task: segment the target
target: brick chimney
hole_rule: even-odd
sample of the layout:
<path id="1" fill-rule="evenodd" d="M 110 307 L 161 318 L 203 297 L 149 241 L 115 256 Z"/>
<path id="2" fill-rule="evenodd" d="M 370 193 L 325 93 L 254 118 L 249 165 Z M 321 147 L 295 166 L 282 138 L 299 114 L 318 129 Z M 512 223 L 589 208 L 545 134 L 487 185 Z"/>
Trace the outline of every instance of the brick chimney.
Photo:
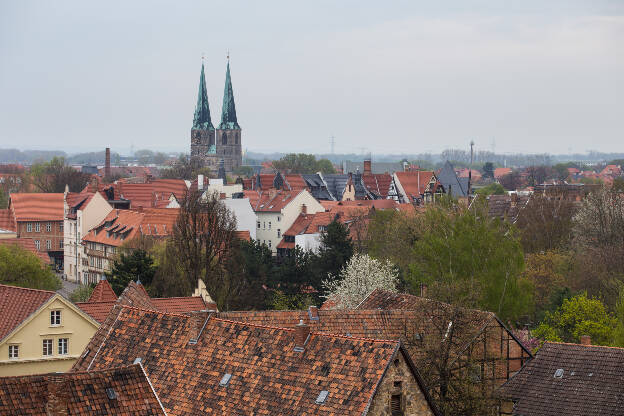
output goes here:
<path id="1" fill-rule="evenodd" d="M 69 414 L 68 409 L 68 397 L 67 386 L 64 377 L 61 375 L 52 375 L 48 380 L 47 388 L 48 387 L 46 407 L 46 414 L 52 416 L 65 416 Z"/>
<path id="2" fill-rule="evenodd" d="M 591 337 L 587 335 L 583 335 L 580 337 L 581 345 L 589 346 L 593 345 L 591 343 Z"/>
<path id="3" fill-rule="evenodd" d="M 105 164 L 104 175 L 106 178 L 110 178 L 111 174 L 111 167 L 110 152 L 110 148 L 107 147 L 105 153 Z"/>
<path id="4" fill-rule="evenodd" d="M 307 339 L 310 332 L 309 326 L 304 323 L 301 319 L 297 325 L 296 324 L 295 331 L 295 348 L 299 349 L 303 349 L 305 347 L 305 343 Z"/>
<path id="5" fill-rule="evenodd" d="M 307 208 L 306 204 L 302 204 L 301 207 L 301 214 L 305 216 L 307 215 Z"/>
<path id="6" fill-rule="evenodd" d="M 364 175 L 368 175 L 372 174 L 372 169 L 371 160 L 369 159 L 365 160 L 364 161 L 364 168 L 363 173 Z"/>

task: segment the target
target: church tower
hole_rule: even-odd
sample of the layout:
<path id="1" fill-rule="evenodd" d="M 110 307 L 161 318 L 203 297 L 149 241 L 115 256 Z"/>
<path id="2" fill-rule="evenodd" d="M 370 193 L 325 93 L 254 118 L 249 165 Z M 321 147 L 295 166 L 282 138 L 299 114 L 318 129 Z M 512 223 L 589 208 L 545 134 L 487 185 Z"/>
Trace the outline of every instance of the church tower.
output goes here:
<path id="1" fill-rule="evenodd" d="M 229 172 L 242 165 L 242 156 L 241 129 L 237 121 L 237 118 L 230 72 L 229 57 L 228 57 L 221 117 L 221 121 L 216 131 L 216 152 L 218 157 L 223 159 L 225 164 L 225 170 Z"/>
<path id="2" fill-rule="evenodd" d="M 217 161 L 216 157 L 210 157 L 210 155 L 215 155 L 216 151 L 215 142 L 215 130 L 211 120 L 204 73 L 204 65 L 202 61 L 197 103 L 194 115 L 193 125 L 191 131 L 191 158 L 198 159 L 211 168 L 217 169 Z"/>

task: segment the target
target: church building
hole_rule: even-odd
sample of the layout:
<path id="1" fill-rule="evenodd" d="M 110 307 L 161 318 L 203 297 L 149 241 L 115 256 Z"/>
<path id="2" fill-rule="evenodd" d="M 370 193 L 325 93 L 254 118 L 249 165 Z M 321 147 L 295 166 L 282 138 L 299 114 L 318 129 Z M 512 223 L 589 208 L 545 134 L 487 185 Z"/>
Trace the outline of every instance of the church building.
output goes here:
<path id="1" fill-rule="evenodd" d="M 201 70 L 198 96 L 191 133 L 191 157 L 201 160 L 205 166 L 217 171 L 221 160 L 223 160 L 226 173 L 242 165 L 241 129 L 237 121 L 235 105 L 230 73 L 229 58 L 228 58 L 221 116 L 221 121 L 216 130 L 212 124 L 207 94 L 203 62 Z"/>

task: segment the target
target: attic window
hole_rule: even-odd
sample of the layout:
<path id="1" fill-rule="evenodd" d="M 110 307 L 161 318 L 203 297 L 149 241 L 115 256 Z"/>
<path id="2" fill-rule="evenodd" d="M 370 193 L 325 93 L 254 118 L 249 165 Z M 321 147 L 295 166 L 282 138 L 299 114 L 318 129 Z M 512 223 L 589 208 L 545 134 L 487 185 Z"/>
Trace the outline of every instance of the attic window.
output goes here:
<path id="1" fill-rule="evenodd" d="M 118 396 L 117 395 L 113 388 L 106 388 L 106 393 L 109 399 L 112 400 L 116 400 Z"/>
<path id="2" fill-rule="evenodd" d="M 322 390 L 324 391 L 321 391 L 316 399 L 315 403 L 318 404 L 322 404 L 325 402 L 328 395 L 328 391 Z"/>
<path id="3" fill-rule="evenodd" d="M 230 380 L 232 376 L 230 373 L 226 373 L 222 378 L 219 383 L 220 386 L 222 387 L 226 387 L 229 383 Z"/>
<path id="4" fill-rule="evenodd" d="M 558 369 L 555 371 L 554 378 L 562 378 L 564 373 L 564 370 L 562 369 Z"/>
<path id="5" fill-rule="evenodd" d="M 142 362 L 142 358 L 141 357 L 137 357 L 133 362 L 133 364 L 138 364 Z"/>

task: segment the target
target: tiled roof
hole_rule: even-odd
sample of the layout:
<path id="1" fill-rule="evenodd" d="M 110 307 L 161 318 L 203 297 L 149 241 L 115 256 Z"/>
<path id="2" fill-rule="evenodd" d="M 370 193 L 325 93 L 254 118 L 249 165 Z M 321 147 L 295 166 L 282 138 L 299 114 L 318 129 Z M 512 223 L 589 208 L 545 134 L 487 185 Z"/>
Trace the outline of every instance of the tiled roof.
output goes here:
<path id="1" fill-rule="evenodd" d="M 0 377 L 0 414 L 7 415 L 40 416 L 51 414 L 49 406 L 57 401 L 66 403 L 61 408 L 67 415 L 119 415 L 148 416 L 165 415 L 146 375 L 140 365 L 136 365 L 90 372 L 61 373 L 12 377 Z M 111 399 L 108 394 L 114 394 L 115 398 Z M 53 394 L 56 400 L 50 400 Z"/>
<path id="2" fill-rule="evenodd" d="M 47 253 L 48 252 L 37 250 L 33 239 L 29 238 L 9 238 L 7 239 L 0 239 L 0 245 L 16 245 L 22 249 L 26 250 L 37 256 L 44 264 L 52 264 L 52 261 Z"/>
<path id="3" fill-rule="evenodd" d="M 251 241 L 251 237 L 250 232 L 249 230 L 243 230 L 241 231 L 234 231 L 234 236 L 240 240 L 247 241 Z"/>
<path id="4" fill-rule="evenodd" d="M 145 364 L 145 370 L 169 415 L 237 414 L 285 414 L 361 415 L 365 414 L 387 367 L 397 354 L 403 353 L 397 341 L 375 340 L 311 332 L 302 351 L 295 350 L 295 330 L 234 322 L 201 314 L 192 317 L 175 314 L 167 314 L 125 307 L 115 307 L 120 309 L 115 321 L 102 325 L 97 332 L 105 332 L 108 336 L 94 336 L 88 346 L 87 353 L 77 361 L 74 370 L 96 370 L 131 362 L 139 356 Z M 316 400 L 322 389 L 329 392 L 325 401 L 317 405 Z"/>
<path id="5" fill-rule="evenodd" d="M 13 210 L 16 221 L 62 221 L 64 218 L 64 197 L 63 193 L 13 193 L 10 197 L 10 206 Z"/>
<path id="6" fill-rule="evenodd" d="M 436 175 L 439 181 L 447 192 L 448 193 L 450 192 L 453 197 L 465 197 L 468 193 L 468 182 L 467 178 L 459 178 L 456 173 L 452 165 L 449 161 L 446 161 L 444 165 L 440 171 Z"/>
<path id="7" fill-rule="evenodd" d="M 495 168 L 494 173 L 494 177 L 497 179 L 501 178 L 501 177 L 511 173 L 513 169 L 509 168 Z"/>
<path id="8" fill-rule="evenodd" d="M 160 298 L 152 298 L 151 301 L 157 311 L 176 313 L 184 313 L 209 309 L 203 299 L 197 295 L 193 297 L 182 297 Z"/>
<path id="9" fill-rule="evenodd" d="M 0 319 L 0 341 L 9 334 L 27 318 L 36 311 L 46 302 L 55 295 L 55 292 L 43 290 L 38 290 L 5 285 L 0 285 L 0 315 L 3 319 Z"/>
<path id="10" fill-rule="evenodd" d="M 513 196 L 505 194 L 506 195 L 491 195 L 487 196 L 488 210 L 488 216 L 491 218 L 498 218 L 502 219 L 506 218 L 512 222 L 516 220 L 521 210 L 527 206 L 530 197 L 522 195 Z"/>
<path id="11" fill-rule="evenodd" d="M 11 210 L 9 209 L 1 209 L 0 212 L 0 229 L 10 231 L 16 231 L 17 227 Z"/>
<path id="12" fill-rule="evenodd" d="M 294 174 L 285 174 L 287 175 L 283 175 L 286 183 L 290 190 L 295 190 L 308 189 L 307 185 L 302 175 Z"/>
<path id="13" fill-rule="evenodd" d="M 382 173 L 378 174 L 366 174 L 362 175 L 362 179 L 367 189 L 372 193 L 382 198 L 386 198 L 388 195 L 392 181 L 392 176 L 387 173 Z"/>
<path id="14" fill-rule="evenodd" d="M 106 279 L 99 281 L 95 287 L 92 293 L 87 302 L 91 303 L 94 302 L 114 302 L 118 299 L 110 284 Z"/>
<path id="15" fill-rule="evenodd" d="M 147 208 L 140 210 L 129 210 L 113 209 L 101 223 L 84 236 L 83 240 L 89 242 L 94 242 L 114 246 L 121 246 L 126 239 L 131 239 L 138 235 L 148 235 L 154 237 L 164 237 L 172 234 L 174 226 L 177 220 L 179 209 L 175 208 Z M 124 239 L 120 238 L 124 234 Z"/>
<path id="16" fill-rule="evenodd" d="M 76 304 L 81 310 L 87 314 L 92 318 L 99 323 L 103 323 L 116 303 L 115 301 L 105 301 L 103 302 L 77 302 Z"/>
<path id="17" fill-rule="evenodd" d="M 286 236 L 295 236 L 304 233 L 314 218 L 318 214 L 300 214 L 296 219 L 291 226 L 283 235 Z"/>
<path id="18" fill-rule="evenodd" d="M 428 188 L 429 183 L 434 175 L 434 171 L 418 171 L 416 172 L 396 172 L 395 174 L 402 187 L 410 201 L 410 202 L 414 202 L 416 198 L 420 198 L 427 191 L 436 191 Z"/>
<path id="19" fill-rule="evenodd" d="M 514 415 L 547 416 L 564 415 L 577 416 L 612 416 L 624 414 L 624 349 L 618 348 L 546 342 L 532 361 L 528 363 L 514 376 L 501 387 L 500 396 L 515 401 Z M 555 373 L 560 369 L 563 370 L 560 377 Z"/>
<path id="20" fill-rule="evenodd" d="M 279 212 L 293 200 L 302 190 L 298 191 L 263 191 L 254 205 L 252 202 L 252 208 L 257 212 Z"/>

